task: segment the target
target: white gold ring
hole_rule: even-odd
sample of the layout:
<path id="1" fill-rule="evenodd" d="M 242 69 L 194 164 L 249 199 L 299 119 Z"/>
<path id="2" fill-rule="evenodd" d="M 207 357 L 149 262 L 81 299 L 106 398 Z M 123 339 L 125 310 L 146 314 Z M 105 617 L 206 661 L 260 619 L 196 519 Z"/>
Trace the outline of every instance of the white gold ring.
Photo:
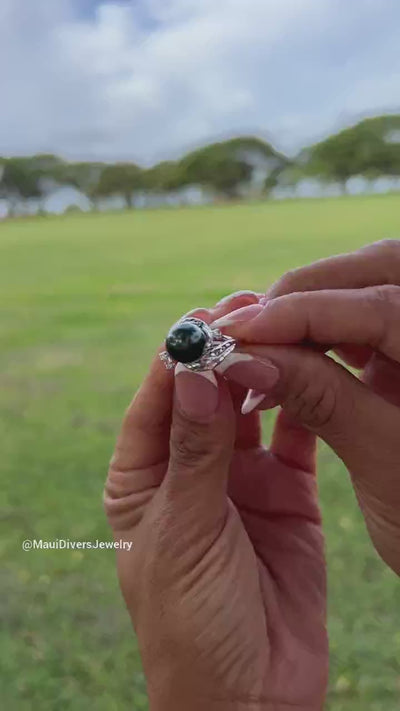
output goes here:
<path id="1" fill-rule="evenodd" d="M 180 320 L 171 328 L 166 339 L 166 350 L 160 354 L 160 358 L 167 369 L 173 369 L 178 362 L 183 364 L 190 370 L 197 372 L 213 370 L 236 348 L 236 341 L 231 337 L 223 335 L 219 329 L 213 329 L 206 323 L 200 319 L 188 317 Z"/>

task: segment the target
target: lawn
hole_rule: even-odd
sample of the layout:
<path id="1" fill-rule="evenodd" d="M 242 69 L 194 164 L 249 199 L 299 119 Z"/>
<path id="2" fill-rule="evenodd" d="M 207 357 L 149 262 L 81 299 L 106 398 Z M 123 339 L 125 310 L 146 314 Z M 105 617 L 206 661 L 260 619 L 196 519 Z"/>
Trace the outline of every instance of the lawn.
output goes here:
<path id="1" fill-rule="evenodd" d="M 112 551 L 21 551 L 23 539 L 111 539 L 101 504 L 102 486 L 122 412 L 145 372 L 150 358 L 171 322 L 194 306 L 210 305 L 228 292 L 241 288 L 263 289 L 286 269 L 384 237 L 400 235 L 400 195 L 321 200 L 293 201 L 239 206 L 40 218 L 0 224 L 1 343 L 1 429 L 2 611 L 4 618 L 1 654 L 3 670 L 3 707 L 9 711 L 52 710 L 139 711 L 147 708 L 145 685 L 128 617 L 118 592 Z M 400 707 L 400 582 L 378 559 L 369 542 L 342 464 L 323 446 L 320 451 L 320 485 L 329 561 L 329 624 L 331 643 L 331 679 L 328 711 L 394 711 Z M 266 418 L 266 438 L 271 422 L 271 414 Z"/>

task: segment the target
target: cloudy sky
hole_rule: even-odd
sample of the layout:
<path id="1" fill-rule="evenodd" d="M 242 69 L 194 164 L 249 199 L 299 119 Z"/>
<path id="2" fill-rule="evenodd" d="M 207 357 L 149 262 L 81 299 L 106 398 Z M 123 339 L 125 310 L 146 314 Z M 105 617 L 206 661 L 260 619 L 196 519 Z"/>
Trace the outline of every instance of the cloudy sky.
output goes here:
<path id="1" fill-rule="evenodd" d="M 54 151 L 70 159 L 132 159 L 146 164 L 177 155 L 182 151 L 212 138 L 250 131 L 273 139 L 278 148 L 291 152 L 363 114 L 400 109 L 400 0 L 124 0 L 0 0 L 0 155 Z"/>

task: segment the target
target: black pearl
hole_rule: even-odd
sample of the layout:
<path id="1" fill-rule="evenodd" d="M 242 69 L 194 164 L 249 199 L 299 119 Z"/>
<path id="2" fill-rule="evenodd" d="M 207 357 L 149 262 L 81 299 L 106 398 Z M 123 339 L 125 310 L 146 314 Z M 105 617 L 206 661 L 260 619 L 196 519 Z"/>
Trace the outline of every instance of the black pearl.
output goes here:
<path id="1" fill-rule="evenodd" d="M 189 322 L 183 322 L 173 327 L 168 334 L 166 341 L 166 349 L 169 354 L 175 361 L 183 363 L 190 363 L 200 358 L 203 354 L 207 339 L 204 331 L 196 324 Z"/>

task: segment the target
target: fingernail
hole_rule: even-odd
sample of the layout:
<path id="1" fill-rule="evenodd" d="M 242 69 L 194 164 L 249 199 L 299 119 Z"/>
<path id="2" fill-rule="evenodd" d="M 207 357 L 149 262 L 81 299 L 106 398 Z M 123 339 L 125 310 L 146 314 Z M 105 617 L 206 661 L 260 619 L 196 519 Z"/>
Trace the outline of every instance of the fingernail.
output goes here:
<path id="1" fill-rule="evenodd" d="M 256 390 L 250 389 L 247 394 L 246 398 L 243 402 L 241 409 L 242 414 L 245 415 L 250 413 L 257 408 L 257 407 L 265 398 L 265 394 L 257 392 Z"/>
<path id="2" fill-rule="evenodd" d="M 259 296 L 253 291 L 249 290 L 241 290 L 230 294 L 221 299 L 216 305 L 218 306 L 225 305 L 239 297 L 246 297 L 254 303 L 258 303 Z"/>
<path id="3" fill-rule="evenodd" d="M 221 318 L 213 322 L 212 327 L 215 328 L 223 328 L 231 325 L 249 321 L 259 315 L 263 311 L 263 306 L 257 303 L 242 308 L 232 312 Z"/>
<path id="4" fill-rule="evenodd" d="M 203 421 L 209 419 L 215 414 L 218 404 L 218 384 L 215 376 L 212 371 L 200 372 L 193 372 L 187 369 L 184 365 L 179 363 L 175 369 L 175 381 L 176 395 L 178 406 L 182 413 L 191 420 L 196 420 Z"/>
<path id="5" fill-rule="evenodd" d="M 273 363 L 264 359 L 262 360 L 245 353 L 234 352 L 225 358 L 225 360 L 217 367 L 217 371 L 226 377 L 245 387 L 254 389 L 260 392 L 267 393 L 277 382 L 279 378 L 279 370 Z"/>
<path id="6" fill-rule="evenodd" d="M 194 317 L 199 318 L 207 322 L 210 320 L 210 309 L 208 309 L 204 307 L 197 307 L 192 309 L 188 312 L 181 316 L 179 320 L 181 320 L 185 318 Z"/>

